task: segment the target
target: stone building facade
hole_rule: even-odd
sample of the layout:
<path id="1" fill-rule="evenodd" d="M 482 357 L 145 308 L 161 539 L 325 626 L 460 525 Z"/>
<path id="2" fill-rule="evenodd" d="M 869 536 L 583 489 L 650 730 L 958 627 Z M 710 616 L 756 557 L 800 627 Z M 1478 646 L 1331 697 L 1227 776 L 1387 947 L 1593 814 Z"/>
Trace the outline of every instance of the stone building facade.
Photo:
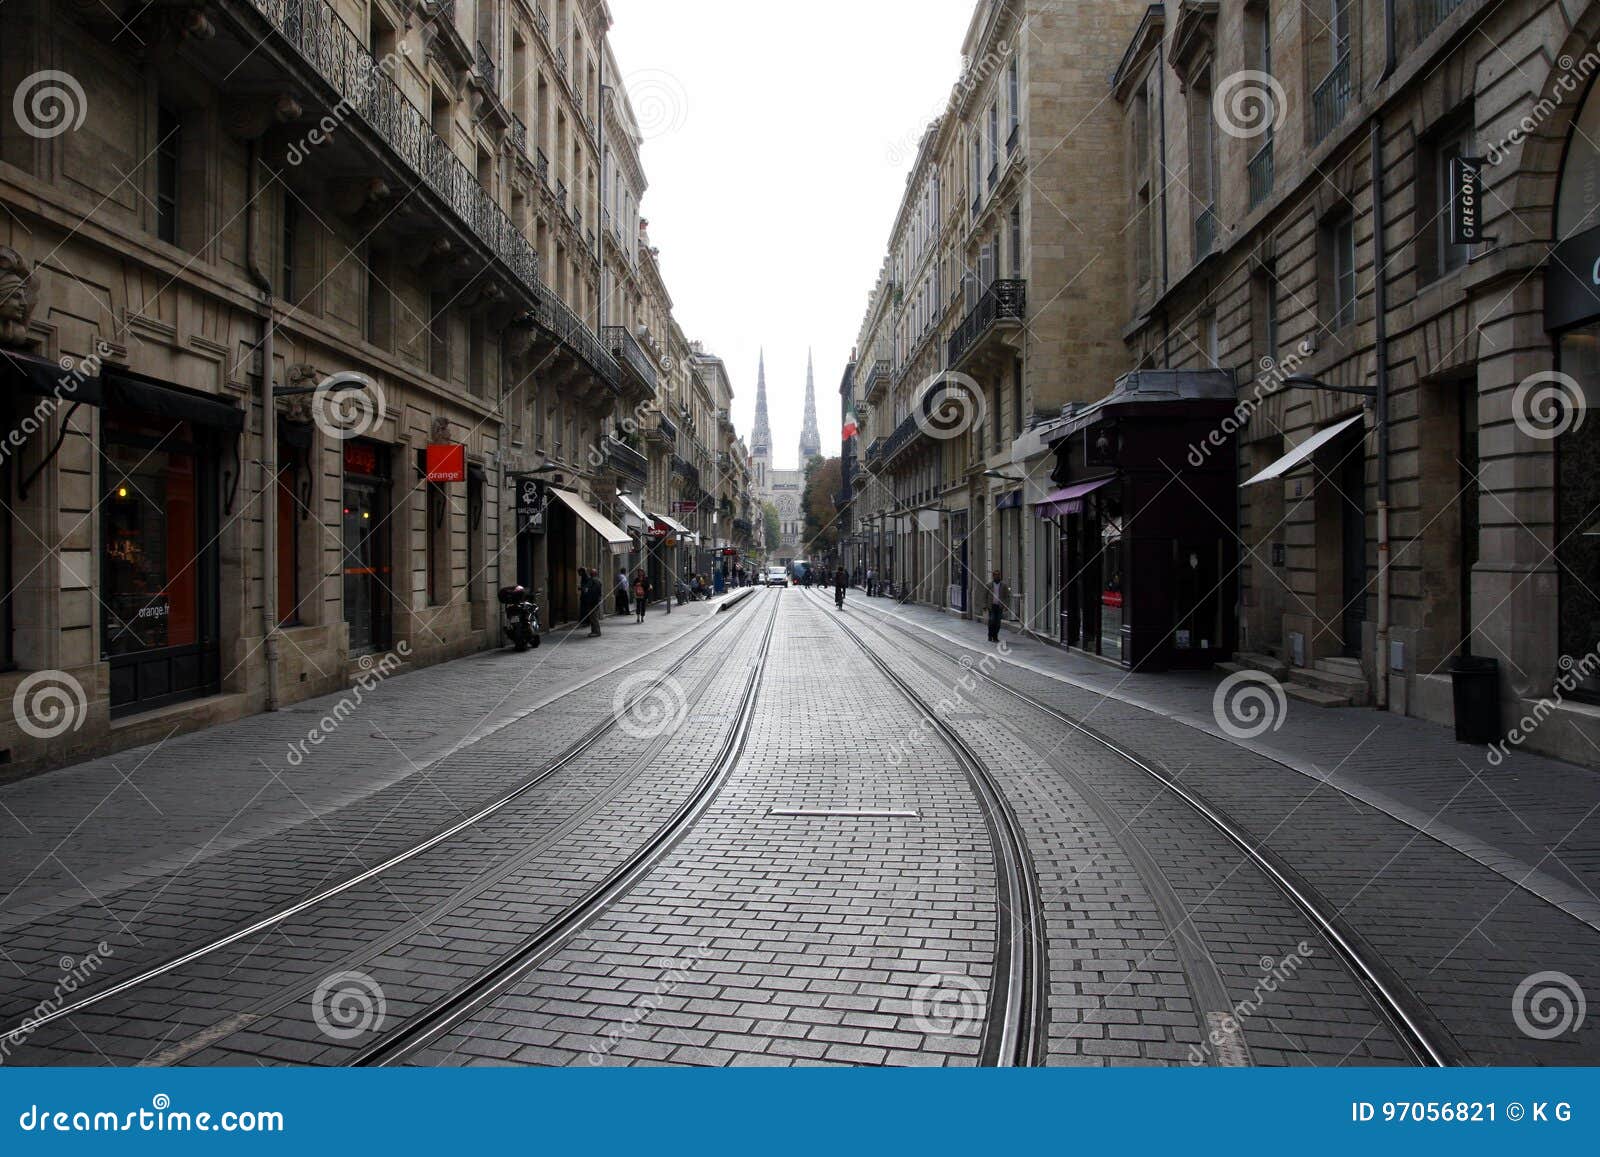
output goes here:
<path id="1" fill-rule="evenodd" d="M 424 665 L 499 644 L 497 587 L 517 580 L 538 590 L 550 621 L 576 614 L 576 567 L 609 569 L 641 548 L 623 499 L 652 485 L 647 445 L 660 424 L 663 364 L 675 329 L 641 241 L 639 135 L 606 40 L 612 17 L 602 0 L 367 0 L 239 0 L 155 8 L 25 0 L 0 14 L 0 316 L 7 454 L 3 522 L 6 590 L 0 659 L 0 761 L 15 772 L 106 751 L 343 688 L 381 654 Z M 459 447 L 460 459 L 434 462 L 428 447 Z M 522 481 L 543 501 L 519 510 Z"/>
<path id="2" fill-rule="evenodd" d="M 1036 430 L 1069 403 L 1098 397 L 1127 362 L 1118 319 L 1105 305 L 1119 294 L 1123 278 L 1122 212 L 1106 194 L 1105 158 L 1120 154 L 1120 118 L 1090 60 L 1114 61 L 1147 6 L 1130 0 L 1093 0 L 1067 5 L 1029 0 L 984 0 L 976 5 L 962 49 L 966 64 L 943 113 L 924 133 L 857 340 L 852 389 L 862 450 L 851 490 L 853 533 L 862 538 L 861 563 L 893 582 L 905 596 L 971 616 L 988 573 L 999 568 L 1016 593 L 1024 625 L 1052 618 L 1057 586 L 1052 525 L 1031 518 L 1029 504 L 1049 491 L 1052 462 Z"/>
<path id="3" fill-rule="evenodd" d="M 1188 1 L 1153 5 L 1128 44 L 1112 88 L 1124 118 L 1126 229 L 1135 240 L 1123 287 L 1128 343 L 1137 366 L 1231 371 L 1239 404 L 1219 435 L 1237 445 L 1240 472 L 1238 629 L 1243 661 L 1288 675 L 1291 693 L 1316 702 L 1368 702 L 1446 724 L 1453 719 L 1450 666 L 1462 654 L 1496 660 L 1506 721 L 1533 720 L 1520 741 L 1547 753 L 1599 763 L 1597 548 L 1591 545 L 1600 492 L 1593 469 L 1596 428 L 1581 421 L 1597 386 L 1595 258 L 1600 256 L 1600 171 L 1596 164 L 1600 4 L 1421 0 L 1416 3 Z M 1452 235 L 1460 157 L 1483 159 L 1479 241 L 1463 245 Z"/>

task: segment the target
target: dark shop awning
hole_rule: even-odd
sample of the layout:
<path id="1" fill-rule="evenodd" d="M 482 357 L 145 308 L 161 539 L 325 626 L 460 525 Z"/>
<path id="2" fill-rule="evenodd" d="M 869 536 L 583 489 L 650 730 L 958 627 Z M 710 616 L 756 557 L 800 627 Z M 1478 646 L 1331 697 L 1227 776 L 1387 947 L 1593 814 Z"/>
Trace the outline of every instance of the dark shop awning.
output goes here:
<path id="1" fill-rule="evenodd" d="M 102 397 L 102 382 L 98 375 L 84 375 L 64 369 L 55 361 L 15 352 L 2 352 L 0 356 L 0 380 L 9 390 L 40 397 L 56 396 L 66 403 L 82 403 L 100 405 Z"/>
<path id="2" fill-rule="evenodd" d="M 191 391 L 120 369 L 106 369 L 104 376 L 106 401 L 110 404 L 128 407 L 177 421 L 185 421 L 229 432 L 243 431 L 245 419 L 243 410 L 228 400 Z"/>

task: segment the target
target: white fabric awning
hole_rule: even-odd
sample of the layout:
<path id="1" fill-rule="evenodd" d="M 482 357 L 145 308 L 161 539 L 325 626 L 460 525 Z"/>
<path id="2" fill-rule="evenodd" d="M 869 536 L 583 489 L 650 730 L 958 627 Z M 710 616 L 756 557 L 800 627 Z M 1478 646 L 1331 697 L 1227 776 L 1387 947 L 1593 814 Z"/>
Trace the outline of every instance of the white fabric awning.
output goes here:
<path id="1" fill-rule="evenodd" d="M 1300 464 L 1346 429 L 1363 420 L 1364 414 L 1357 414 L 1317 433 L 1300 444 L 1258 473 L 1244 482 L 1241 487 L 1248 486 L 1280 477 Z"/>
<path id="2" fill-rule="evenodd" d="M 641 505 L 636 502 L 629 496 L 623 493 L 619 492 L 617 496 L 619 502 L 627 512 L 629 516 L 637 521 L 641 529 L 651 524 L 653 520 L 646 514 Z"/>
<path id="3" fill-rule="evenodd" d="M 612 554 L 629 554 L 633 545 L 632 537 L 598 512 L 576 493 L 552 487 L 551 493 L 594 530 L 606 541 Z"/>
<path id="4" fill-rule="evenodd" d="M 684 536 L 690 533 L 687 527 L 680 522 L 666 515 L 660 514 L 654 514 L 653 519 L 666 525 L 679 536 Z"/>

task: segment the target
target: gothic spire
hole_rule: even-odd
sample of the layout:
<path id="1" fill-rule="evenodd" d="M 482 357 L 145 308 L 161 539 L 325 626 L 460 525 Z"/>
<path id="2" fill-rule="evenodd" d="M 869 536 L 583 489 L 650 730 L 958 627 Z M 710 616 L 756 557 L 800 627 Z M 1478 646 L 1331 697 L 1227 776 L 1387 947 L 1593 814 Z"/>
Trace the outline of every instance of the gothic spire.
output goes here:
<path id="1" fill-rule="evenodd" d="M 767 394 L 764 366 L 764 347 L 760 353 L 755 421 L 750 446 L 752 457 L 769 457 L 771 452 L 771 438 L 769 424 Z"/>
<path id="2" fill-rule="evenodd" d="M 820 437 L 817 425 L 812 354 L 808 348 L 804 423 L 799 445 L 799 466 L 803 470 L 810 459 L 820 455 L 821 451 Z"/>

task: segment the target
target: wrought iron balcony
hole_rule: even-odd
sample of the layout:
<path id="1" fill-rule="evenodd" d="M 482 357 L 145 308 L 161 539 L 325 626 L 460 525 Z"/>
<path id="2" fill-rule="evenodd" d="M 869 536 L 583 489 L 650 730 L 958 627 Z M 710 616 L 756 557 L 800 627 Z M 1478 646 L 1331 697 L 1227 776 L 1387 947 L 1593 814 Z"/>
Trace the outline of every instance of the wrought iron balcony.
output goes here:
<path id="1" fill-rule="evenodd" d="M 1014 153 L 1020 140 L 1020 121 L 1013 121 L 1010 130 L 1007 141 L 1007 155 Z"/>
<path id="2" fill-rule="evenodd" d="M 324 80 L 370 129 L 401 165 L 416 175 L 465 229 L 473 234 L 502 265 L 534 300 L 541 291 L 536 250 L 479 183 L 476 176 L 433 130 L 426 116 L 410 101 L 327 0 L 245 0 L 276 34 Z M 453 5 L 441 2 L 439 9 L 448 23 Z"/>
<path id="3" fill-rule="evenodd" d="M 653 397 L 658 388 L 658 376 L 655 364 L 625 327 L 619 326 L 602 327 L 602 336 L 612 355 L 623 369 L 629 372 L 647 395 Z"/>
<path id="4" fill-rule="evenodd" d="M 613 436 L 607 438 L 606 455 L 608 468 L 618 475 L 643 485 L 648 481 L 649 463 L 645 454 Z"/>
<path id="5" fill-rule="evenodd" d="M 675 454 L 672 459 L 671 468 L 673 474 L 684 479 L 697 491 L 700 486 L 700 471 L 695 465 L 684 458 Z"/>
<path id="6" fill-rule="evenodd" d="M 871 397 L 879 386 L 889 383 L 891 376 L 891 363 L 886 359 L 879 359 L 873 362 L 862 379 L 863 387 L 863 397 Z"/>
<path id="7" fill-rule="evenodd" d="M 536 307 L 529 311 L 529 319 L 571 354 L 584 363 L 597 378 L 614 392 L 620 393 L 622 389 L 622 371 L 617 362 L 605 348 L 599 336 L 559 300 L 549 288 L 539 284 Z"/>
<path id="8" fill-rule="evenodd" d="M 1208 205 L 1194 220 L 1194 258 L 1196 262 L 1210 255 L 1216 246 L 1218 231 L 1218 222 L 1214 205 Z"/>
<path id="9" fill-rule="evenodd" d="M 558 179 L 556 183 L 556 191 L 555 198 L 558 206 L 565 210 L 567 201 L 567 195 L 568 191 L 564 180 Z"/>
<path id="10" fill-rule="evenodd" d="M 1467 0 L 1416 0 L 1416 17 L 1417 39 L 1419 44 L 1436 28 L 1456 10 L 1464 6 Z"/>
<path id="11" fill-rule="evenodd" d="M 1271 194 L 1274 182 L 1274 162 L 1273 139 L 1269 133 L 1261 147 L 1250 160 L 1247 167 L 1250 203 L 1252 210 L 1264 202 Z"/>
<path id="12" fill-rule="evenodd" d="M 551 25 L 549 17 L 543 6 L 535 8 L 534 14 L 536 27 L 541 36 L 548 42 L 550 38 Z"/>
<path id="13" fill-rule="evenodd" d="M 527 137 L 526 126 L 519 116 L 512 114 L 512 125 L 511 134 L 513 147 L 518 157 L 525 157 L 527 153 Z"/>
<path id="14" fill-rule="evenodd" d="M 542 148 L 535 146 L 535 166 L 536 172 L 541 182 L 548 188 L 550 177 L 550 166 L 549 159 Z"/>
<path id="15" fill-rule="evenodd" d="M 987 177 L 987 187 L 992 190 L 997 186 L 999 173 L 998 161 L 992 162 Z"/>
<path id="16" fill-rule="evenodd" d="M 1025 318 L 1026 306 L 1026 281 L 1019 279 L 994 281 L 951 336 L 947 344 L 947 366 L 954 370 L 977 349 L 984 338 L 1000 326 L 1010 329 L 1019 326 Z"/>
<path id="17" fill-rule="evenodd" d="M 670 446 L 677 444 L 677 426 L 665 413 L 658 411 L 650 411 L 646 416 L 643 432 L 647 438 Z"/>
<path id="18" fill-rule="evenodd" d="M 488 47 L 481 40 L 476 43 L 476 69 L 489 89 L 493 92 L 498 93 L 497 72 L 497 66 L 493 55 Z"/>
<path id="19" fill-rule="evenodd" d="M 1314 143 L 1321 143 L 1344 120 L 1352 97 L 1350 74 L 1350 55 L 1347 50 L 1339 58 L 1313 93 L 1312 103 L 1313 107 Z"/>
<path id="20" fill-rule="evenodd" d="M 880 437 L 873 440 L 868 446 L 863 460 L 869 468 L 876 467 L 880 461 L 887 438 Z"/>
<path id="21" fill-rule="evenodd" d="M 594 254 L 596 244 L 596 235 L 592 228 L 586 230 L 585 236 L 587 251 Z"/>

